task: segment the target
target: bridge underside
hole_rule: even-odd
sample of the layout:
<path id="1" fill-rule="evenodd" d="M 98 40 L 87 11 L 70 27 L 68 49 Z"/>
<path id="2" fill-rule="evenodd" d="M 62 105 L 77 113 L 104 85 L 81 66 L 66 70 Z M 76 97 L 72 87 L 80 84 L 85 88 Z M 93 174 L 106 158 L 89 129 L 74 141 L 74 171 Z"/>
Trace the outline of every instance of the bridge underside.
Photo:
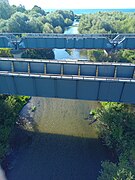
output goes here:
<path id="1" fill-rule="evenodd" d="M 134 96 L 135 88 L 135 81 L 131 81 L 125 80 L 123 81 L 100 78 L 91 78 L 63 76 L 64 77 L 58 76 L 35 75 L 23 74 L 12 73 L 11 75 L 10 73 L 7 75 L 4 74 L 0 76 L 0 93 L 3 94 L 24 95 L 32 96 L 47 97 L 54 98 L 75 99 L 85 100 L 106 101 L 118 102 L 131 103 L 135 104 L 135 94 Z"/>
<path id="2" fill-rule="evenodd" d="M 102 63 L 77 62 L 73 61 L 54 61 L 24 60 L 20 59 L 20 60 L 0 58 L 0 94 L 26 95 L 30 96 L 34 96 L 55 98 L 76 99 L 84 100 L 107 101 L 128 103 L 135 104 L 135 94 L 134 96 L 135 88 L 135 84 L 134 73 L 135 65 L 131 64 Z"/>

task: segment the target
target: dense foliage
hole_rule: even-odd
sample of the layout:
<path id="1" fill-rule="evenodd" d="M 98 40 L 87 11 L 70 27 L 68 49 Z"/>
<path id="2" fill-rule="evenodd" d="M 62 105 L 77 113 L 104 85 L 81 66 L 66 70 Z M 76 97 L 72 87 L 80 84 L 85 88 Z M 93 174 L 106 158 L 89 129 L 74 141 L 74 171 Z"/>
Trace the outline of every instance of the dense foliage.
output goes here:
<path id="1" fill-rule="evenodd" d="M 135 13 L 131 13 L 113 12 L 97 12 L 99 13 L 83 15 L 81 16 L 78 29 L 80 33 L 84 34 L 99 33 L 135 33 Z M 135 52 L 132 50 L 121 50 L 117 52 L 113 52 L 108 54 L 104 51 L 102 50 L 88 50 L 87 53 L 88 56 L 91 61 L 97 61 L 124 62 L 134 63 L 135 59 Z"/>
<path id="2" fill-rule="evenodd" d="M 130 167 L 129 163 L 121 162 L 117 163 L 119 164 L 117 166 L 116 164 L 111 162 L 106 161 L 102 163 L 102 168 L 105 168 L 103 169 L 105 170 L 101 171 L 101 176 L 97 178 L 99 179 L 97 180 L 134 180 L 134 172 L 133 168 Z"/>
<path id="3" fill-rule="evenodd" d="M 133 107 L 127 105 L 116 103 L 102 103 L 102 107 L 95 112 L 95 118 L 99 121 L 98 125 L 100 136 L 103 140 L 105 144 L 106 145 L 116 154 L 118 159 L 118 164 L 107 162 L 102 163 L 103 171 L 101 171 L 101 175 L 98 180 L 124 180 L 122 179 L 130 180 L 134 179 L 135 175 L 135 112 L 133 111 Z"/>
<path id="4" fill-rule="evenodd" d="M 50 49 L 28 49 L 22 53 L 21 58 L 25 58 L 38 59 L 54 59 L 54 52 Z"/>
<path id="5" fill-rule="evenodd" d="M 116 62 L 131 63 L 135 63 L 135 51 L 131 50 L 121 50 L 108 54 L 103 50 L 87 50 L 86 53 L 90 60 L 90 61 L 99 62 Z"/>
<path id="6" fill-rule="evenodd" d="M 119 12 L 115 11 L 117 12 L 100 12 L 93 14 L 82 15 L 81 20 L 80 18 L 79 28 L 79 32 L 83 34 L 98 33 L 135 33 L 135 13 L 127 13 Z"/>
<path id="7" fill-rule="evenodd" d="M 12 129 L 18 116 L 19 112 L 27 101 L 28 101 L 29 97 L 23 96 L 16 96 L 0 95 L 0 162 L 8 150 L 9 148 L 9 137 Z"/>
<path id="8" fill-rule="evenodd" d="M 13 55 L 11 53 L 11 49 L 5 48 L 0 48 L 0 57 L 13 57 Z"/>
<path id="9" fill-rule="evenodd" d="M 45 12 L 42 8 L 35 5 L 31 10 L 26 10 L 24 6 L 20 5 L 21 6 L 14 6 L 16 5 L 10 6 L 9 4 L 5 3 L 0 3 L 0 32 L 13 32 L 36 33 L 43 33 L 41 32 L 48 33 L 63 33 L 65 28 L 68 26 L 72 25 L 74 20 L 74 15 L 72 11 L 64 10 L 58 10 L 54 12 L 49 13 Z"/>
<path id="10" fill-rule="evenodd" d="M 0 2 L 0 32 L 6 32 L 27 33 L 63 33 L 66 27 L 67 27 L 73 24 L 74 18 L 74 14 L 72 11 L 64 10 L 57 10 L 54 12 L 49 13 L 45 12 L 42 8 L 35 5 L 31 10 L 26 10 L 24 6 L 20 5 L 18 6 L 14 6 L 16 5 L 10 6 L 9 4 Z M 39 50 L 26 50 L 22 55 L 23 58 L 37 58 L 42 59 L 40 58 L 47 59 L 54 59 L 54 52 L 50 49 L 41 49 Z M 3 51 L 2 57 L 3 55 L 5 58 L 5 53 L 7 54 L 11 50 L 7 50 L 8 52 Z"/>

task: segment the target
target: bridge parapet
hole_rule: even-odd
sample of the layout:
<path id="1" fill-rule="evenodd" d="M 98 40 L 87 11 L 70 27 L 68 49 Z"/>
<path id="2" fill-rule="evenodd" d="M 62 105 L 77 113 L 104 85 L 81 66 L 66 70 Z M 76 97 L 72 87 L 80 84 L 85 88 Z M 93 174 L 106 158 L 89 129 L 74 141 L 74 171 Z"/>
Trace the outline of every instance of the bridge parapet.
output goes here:
<path id="1" fill-rule="evenodd" d="M 16 73 L 26 73 L 31 74 L 50 75 L 58 75 L 85 76 L 93 77 L 116 78 L 134 78 L 135 66 L 135 64 L 121 63 L 111 63 L 107 62 L 97 63 L 86 61 L 61 60 L 38 60 L 22 59 L 4 58 L 0 58 L 0 72 L 7 73 L 5 72 Z"/>

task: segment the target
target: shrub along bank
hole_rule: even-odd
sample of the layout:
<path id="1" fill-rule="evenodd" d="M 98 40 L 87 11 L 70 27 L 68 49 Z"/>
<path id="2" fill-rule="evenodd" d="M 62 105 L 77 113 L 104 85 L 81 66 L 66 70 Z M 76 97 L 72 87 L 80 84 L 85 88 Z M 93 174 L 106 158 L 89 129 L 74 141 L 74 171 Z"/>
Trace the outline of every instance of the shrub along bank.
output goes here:
<path id="1" fill-rule="evenodd" d="M 29 98 L 28 96 L 16 96 L 0 95 L 0 162 L 1 162 L 7 152 L 8 152 L 9 148 L 9 137 L 11 132 L 18 117 L 19 113 L 22 108 L 27 102 Z"/>
<path id="2" fill-rule="evenodd" d="M 100 109 L 95 110 L 94 114 L 96 114 L 94 116 L 98 121 L 99 136 L 103 139 L 103 141 L 107 147 L 111 149 L 117 157 L 118 161 L 117 163 L 114 163 L 106 161 L 102 163 L 102 169 L 101 174 L 98 180 L 133 180 L 135 177 L 135 116 L 134 107 L 132 106 L 127 105 L 118 103 L 101 103 L 101 105 L 102 105 Z"/>

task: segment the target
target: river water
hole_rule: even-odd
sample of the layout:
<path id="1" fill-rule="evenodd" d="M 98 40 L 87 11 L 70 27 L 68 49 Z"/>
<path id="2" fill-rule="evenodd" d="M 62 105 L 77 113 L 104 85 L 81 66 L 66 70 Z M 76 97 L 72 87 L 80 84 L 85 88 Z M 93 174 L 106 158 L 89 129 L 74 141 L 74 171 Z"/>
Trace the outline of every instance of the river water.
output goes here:
<path id="1" fill-rule="evenodd" d="M 64 59 L 76 59 L 74 60 L 81 59 L 88 60 L 88 58 L 86 54 L 86 51 L 84 50 L 76 50 L 78 49 L 69 50 L 61 49 L 63 50 L 58 49 L 54 49 L 55 57 L 55 59 L 59 59 L 57 60 Z M 79 23 L 75 22 L 73 27 L 71 27 L 67 28 L 65 32 L 63 33 L 66 34 L 78 34 L 78 24 Z"/>
<path id="2" fill-rule="evenodd" d="M 24 124 L 29 127 L 25 129 L 19 128 L 15 128 L 14 135 L 11 140 L 12 144 L 14 158 L 9 162 L 10 167 L 7 173 L 7 179 L 10 180 L 96 180 L 100 170 L 101 166 L 101 161 L 111 158 L 109 154 L 98 138 L 97 132 L 94 124 L 90 125 L 88 120 L 86 120 L 88 116 L 91 109 L 95 109 L 99 106 L 98 102 L 73 100 L 57 99 L 42 98 L 38 97 L 32 97 L 28 104 L 24 107 L 20 114 L 21 117 L 25 117 L 29 122 Z M 80 50 L 73 50 L 69 56 L 66 50 L 62 50 L 54 49 L 56 59 L 71 58 L 79 58 Z M 64 33 L 73 33 L 77 32 L 77 27 L 71 27 Z M 31 121 L 35 125 L 31 129 Z"/>

